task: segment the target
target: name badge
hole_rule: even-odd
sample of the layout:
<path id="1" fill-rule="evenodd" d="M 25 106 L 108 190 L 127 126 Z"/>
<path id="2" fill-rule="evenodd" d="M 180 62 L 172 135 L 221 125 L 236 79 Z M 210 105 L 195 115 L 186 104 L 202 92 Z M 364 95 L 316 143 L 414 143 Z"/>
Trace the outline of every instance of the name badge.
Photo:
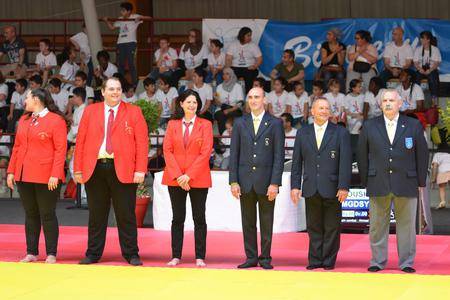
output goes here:
<path id="1" fill-rule="evenodd" d="M 413 141 L 412 137 L 406 137 L 405 140 L 405 147 L 408 149 L 412 149 L 413 147 Z"/>
<path id="2" fill-rule="evenodd" d="M 330 151 L 330 155 L 331 159 L 335 159 L 336 157 L 336 151 Z"/>
<path id="3" fill-rule="evenodd" d="M 265 145 L 268 146 L 269 146 L 269 143 L 270 139 L 269 138 L 265 138 Z"/>

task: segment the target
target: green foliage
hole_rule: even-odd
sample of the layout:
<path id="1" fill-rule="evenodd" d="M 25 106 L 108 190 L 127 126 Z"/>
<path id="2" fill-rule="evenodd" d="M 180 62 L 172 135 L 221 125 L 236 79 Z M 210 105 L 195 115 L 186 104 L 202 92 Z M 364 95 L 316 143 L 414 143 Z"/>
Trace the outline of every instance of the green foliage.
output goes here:
<path id="1" fill-rule="evenodd" d="M 158 104 L 154 102 L 150 102 L 144 99 L 143 99 L 136 101 L 134 104 L 140 107 L 142 111 L 144 117 L 147 123 L 149 133 L 153 133 L 157 131 L 159 120 L 159 115 L 160 113 Z"/>

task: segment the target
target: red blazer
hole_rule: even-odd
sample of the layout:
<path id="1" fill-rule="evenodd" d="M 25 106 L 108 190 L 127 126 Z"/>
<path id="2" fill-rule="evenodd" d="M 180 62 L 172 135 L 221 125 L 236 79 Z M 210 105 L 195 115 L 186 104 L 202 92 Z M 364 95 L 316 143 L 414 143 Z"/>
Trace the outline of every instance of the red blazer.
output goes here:
<path id="1" fill-rule="evenodd" d="M 137 172 L 147 173 L 148 155 L 148 130 L 147 125 L 140 108 L 137 106 L 123 102 L 121 102 L 116 116 L 114 122 L 112 132 L 112 141 L 115 171 L 120 182 L 125 183 L 133 183 L 134 173 Z M 92 175 L 97 163 L 99 151 L 106 133 L 105 127 L 104 102 L 88 105 L 84 111 L 78 130 L 74 155 L 74 172 L 82 172 L 83 182 L 87 182 Z"/>
<path id="2" fill-rule="evenodd" d="M 186 149 L 183 141 L 182 120 L 173 120 L 169 121 L 163 144 L 164 157 L 166 165 L 163 176 L 162 184 L 170 186 L 179 186 L 176 180 L 180 175 L 187 174 L 190 178 L 189 185 L 194 188 L 206 188 L 211 187 L 211 176 L 209 162 L 212 151 L 213 143 L 213 135 L 211 122 L 202 118 L 196 117 L 192 131 L 189 137 L 190 138 Z"/>
<path id="3" fill-rule="evenodd" d="M 44 117 L 39 118 L 35 125 L 31 125 L 32 117 L 22 116 L 19 121 L 14 145 L 7 172 L 15 175 L 15 180 L 19 181 L 35 183 L 47 184 L 50 177 L 55 177 L 64 182 L 65 178 L 64 166 L 66 157 L 67 145 L 67 128 L 66 123 L 62 117 L 49 111 Z"/>

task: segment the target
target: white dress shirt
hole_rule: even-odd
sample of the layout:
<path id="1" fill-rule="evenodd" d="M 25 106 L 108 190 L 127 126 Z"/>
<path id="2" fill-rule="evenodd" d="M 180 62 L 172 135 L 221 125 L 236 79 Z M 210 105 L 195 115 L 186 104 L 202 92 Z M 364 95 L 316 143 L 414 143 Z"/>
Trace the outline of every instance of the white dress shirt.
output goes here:
<path id="1" fill-rule="evenodd" d="M 194 116 L 190 121 L 191 125 L 190 123 L 189 130 L 189 137 L 192 133 L 192 132 L 196 118 L 196 116 Z M 184 117 L 182 120 L 182 133 L 184 137 L 186 127 L 184 123 L 186 122 L 187 124 L 187 122 Z"/>
<path id="2" fill-rule="evenodd" d="M 37 113 L 33 113 L 32 115 L 33 117 L 37 117 L 41 118 L 46 116 L 49 112 L 48 108 L 44 108 L 41 112 Z"/>
<path id="3" fill-rule="evenodd" d="M 106 151 L 106 145 L 107 131 L 109 114 L 110 114 L 109 110 L 113 108 L 114 114 L 114 121 L 117 116 L 118 110 L 120 103 L 113 107 L 108 106 L 105 102 L 104 105 L 104 138 L 101 146 L 99 151 L 98 158 L 114 158 L 114 153 L 108 154 Z"/>
<path id="4" fill-rule="evenodd" d="M 321 143 L 323 140 L 324 134 L 326 130 L 328 123 L 328 121 L 327 121 L 321 126 L 319 125 L 314 122 L 314 128 L 315 132 L 316 142 L 318 144 L 318 148 L 320 148 Z M 320 140 L 320 144 L 319 142 Z"/>
<path id="5" fill-rule="evenodd" d="M 392 144 L 395 136 L 397 126 L 399 115 L 398 113 L 391 122 L 391 120 L 390 120 L 384 115 L 385 124 L 387 133 L 391 144 Z"/>

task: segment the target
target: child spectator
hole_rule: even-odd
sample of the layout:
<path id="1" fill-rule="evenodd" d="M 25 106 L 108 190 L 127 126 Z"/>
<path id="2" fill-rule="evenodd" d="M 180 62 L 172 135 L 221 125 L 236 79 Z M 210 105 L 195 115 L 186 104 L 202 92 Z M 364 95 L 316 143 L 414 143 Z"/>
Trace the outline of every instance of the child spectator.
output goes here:
<path id="1" fill-rule="evenodd" d="M 16 124 L 20 117 L 24 111 L 24 106 L 25 100 L 28 83 L 25 79 L 21 78 L 16 80 L 15 90 L 12 95 L 10 107 L 9 114 L 7 118 L 9 122 L 8 123 L 8 132 L 15 132 Z"/>
<path id="2" fill-rule="evenodd" d="M 358 79 L 353 79 L 350 83 L 350 89 L 349 93 L 345 96 L 345 106 L 347 118 L 347 127 L 351 135 L 358 135 L 360 130 L 362 126 L 363 117 L 364 97 L 362 93 L 362 80 Z"/>
<path id="3" fill-rule="evenodd" d="M 87 95 L 85 88 L 81 87 L 77 87 L 73 89 L 73 95 L 70 99 L 71 104 L 74 108 L 73 119 L 72 117 L 72 122 L 68 136 L 68 141 L 75 143 L 79 125 L 86 105 L 86 101 Z"/>
<path id="4" fill-rule="evenodd" d="M 138 99 L 135 92 L 135 88 L 134 86 L 129 84 L 125 84 L 123 87 L 123 91 L 122 98 L 123 101 L 129 103 L 135 103 Z"/>
<path id="5" fill-rule="evenodd" d="M 35 62 L 36 66 L 36 70 L 42 72 L 43 76 L 43 82 L 46 83 L 49 77 L 57 66 L 57 61 L 56 56 L 50 49 L 50 39 L 41 39 L 39 43 L 39 47 L 40 51 L 36 56 Z"/>
<path id="6" fill-rule="evenodd" d="M 73 86 L 75 78 L 77 72 L 81 68 L 75 63 L 76 57 L 76 53 L 74 48 L 70 47 L 66 47 L 61 55 L 61 60 L 64 61 L 58 74 L 53 76 L 61 80 L 62 84 L 63 82 L 62 88 L 68 90 Z"/>
<path id="7" fill-rule="evenodd" d="M 440 204 L 435 208 L 441 209 L 446 207 L 446 187 L 448 182 L 450 182 L 450 155 L 448 147 L 445 143 L 441 143 L 438 148 L 438 150 L 435 154 L 432 161 L 432 166 L 433 182 L 436 182 L 439 186 Z"/>
<path id="8" fill-rule="evenodd" d="M 216 150 L 223 153 L 221 153 L 216 155 L 216 159 L 215 163 L 219 168 L 223 170 L 227 170 L 229 166 L 231 137 L 233 128 L 233 126 L 234 118 L 230 117 L 226 120 L 225 125 L 225 130 L 222 134 L 223 136 L 224 137 L 220 138 L 220 143 L 222 150 L 222 151 Z"/>
<path id="9" fill-rule="evenodd" d="M 9 107 L 7 103 L 7 99 L 9 94 L 9 88 L 7 84 L 5 83 L 5 79 L 2 73 L 0 71 L 0 128 L 2 131 L 6 131 L 8 122 L 7 117 L 9 113 Z"/>
<path id="10" fill-rule="evenodd" d="M 291 113 L 291 106 L 288 93 L 285 89 L 287 82 L 284 78 L 280 77 L 275 79 L 273 83 L 273 90 L 267 95 L 268 109 L 269 113 L 279 118 L 283 113 Z"/>
<path id="11" fill-rule="evenodd" d="M 91 87 L 94 72 L 91 54 L 88 37 L 86 33 L 86 26 L 83 21 L 82 27 L 82 31 L 76 34 L 70 38 L 70 41 L 76 50 L 80 52 L 80 61 L 82 61 L 86 64 L 87 68 L 87 85 Z"/>
<path id="12" fill-rule="evenodd" d="M 69 93 L 67 90 L 61 89 L 61 81 L 57 78 L 52 78 L 49 82 L 49 90 L 52 98 L 55 103 L 60 111 L 64 113 L 67 113 L 67 108 L 69 100 Z"/>
<path id="13" fill-rule="evenodd" d="M 159 89 L 157 90 L 155 98 L 160 103 L 162 110 L 161 109 L 160 121 L 159 126 L 165 128 L 174 110 L 176 98 L 178 97 L 178 93 L 176 88 L 170 86 L 169 79 L 163 76 L 159 80 Z"/>
<path id="14" fill-rule="evenodd" d="M 97 86 L 101 86 L 103 81 L 109 78 L 114 76 L 114 74 L 118 73 L 118 69 L 115 65 L 110 62 L 110 56 L 108 52 L 104 50 L 97 52 L 97 59 L 99 64 L 98 66 L 94 71 L 94 76 L 96 83 Z"/>
<path id="15" fill-rule="evenodd" d="M 309 100 L 307 92 L 306 92 L 302 83 L 298 81 L 293 82 L 293 91 L 289 93 L 289 96 L 291 108 L 291 114 L 293 118 L 292 125 L 293 127 L 298 128 L 303 125 L 307 125 L 308 115 L 308 104 Z"/>
<path id="16" fill-rule="evenodd" d="M 224 44 L 217 39 L 210 39 L 210 52 L 208 56 L 208 74 L 205 82 L 210 83 L 214 82 L 214 79 L 217 86 L 223 82 L 222 74 L 225 64 L 225 54 L 222 50 Z"/>
<path id="17" fill-rule="evenodd" d="M 313 102 L 318 98 L 323 97 L 324 89 L 325 89 L 324 82 L 321 80 L 314 80 L 312 84 L 312 93 L 309 97 L 308 110 L 308 123 L 311 124 L 313 123 L 313 118 L 310 110 L 311 110 Z"/>
<path id="18" fill-rule="evenodd" d="M 381 98 L 384 92 L 382 79 L 379 77 L 372 77 L 369 84 L 369 89 L 366 93 L 364 99 L 364 107 L 363 112 L 364 120 L 370 119 L 382 115 L 381 104 Z"/>
<path id="19" fill-rule="evenodd" d="M 145 78 L 147 79 L 144 79 L 143 83 L 145 91 L 140 94 L 139 95 L 138 100 L 144 99 L 145 100 L 149 102 L 152 101 L 156 101 L 156 84 L 155 80 L 150 78 Z"/>
<path id="20" fill-rule="evenodd" d="M 69 91 L 69 98 L 72 97 L 73 93 L 73 89 L 77 87 L 81 87 L 85 88 L 86 92 L 86 98 L 87 100 L 90 104 L 94 102 L 94 97 L 95 99 L 93 87 L 87 86 L 87 74 L 83 71 L 79 70 L 76 74 L 74 80 L 74 85 Z"/>
<path id="21" fill-rule="evenodd" d="M 295 138 L 297 133 L 297 129 L 292 126 L 293 122 L 293 116 L 289 113 L 283 113 L 281 116 L 282 122 L 283 120 L 283 125 L 286 139 L 285 140 L 285 162 L 291 160 L 292 160 L 293 150 L 294 152 L 293 148 L 295 143 Z M 291 149 L 286 149 L 286 148 L 290 148 Z"/>
<path id="22" fill-rule="evenodd" d="M 195 69 L 192 77 L 193 81 L 193 87 L 192 89 L 198 93 L 200 97 L 202 102 L 202 106 L 201 110 L 199 114 L 202 117 L 211 121 L 213 120 L 212 115 L 210 111 L 210 107 L 213 99 L 213 94 L 212 87 L 208 84 L 203 82 L 206 75 L 206 70 L 200 68 Z"/>
<path id="23" fill-rule="evenodd" d="M 415 73 L 411 70 L 407 69 L 408 70 L 403 70 L 400 74 L 400 80 L 401 84 L 396 88 L 403 102 L 402 106 L 399 110 L 405 114 L 419 112 L 423 110 L 424 100 L 424 94 L 422 89 L 419 85 L 415 83 L 416 81 Z"/>
<path id="24" fill-rule="evenodd" d="M 328 93 L 325 94 L 324 97 L 327 98 L 330 104 L 331 114 L 332 114 L 331 119 L 332 123 L 337 123 L 342 121 L 341 118 L 345 109 L 345 96 L 343 93 L 339 93 L 341 88 L 340 83 L 338 79 L 330 79 L 328 83 Z"/>
<path id="25" fill-rule="evenodd" d="M 32 76 L 31 76 L 29 80 L 29 88 L 32 90 L 39 88 L 41 88 L 43 83 L 43 79 L 40 75 L 36 74 Z"/>
<path id="26" fill-rule="evenodd" d="M 154 58 L 156 63 L 156 67 L 153 70 L 148 76 L 156 81 L 160 76 L 164 76 L 171 79 L 172 74 L 178 67 L 178 61 L 177 63 L 178 55 L 176 50 L 170 47 L 170 43 L 169 36 L 165 35 L 161 35 L 159 42 L 159 47 L 154 54 Z M 175 85 L 175 82 L 171 82 L 172 85 Z"/>

